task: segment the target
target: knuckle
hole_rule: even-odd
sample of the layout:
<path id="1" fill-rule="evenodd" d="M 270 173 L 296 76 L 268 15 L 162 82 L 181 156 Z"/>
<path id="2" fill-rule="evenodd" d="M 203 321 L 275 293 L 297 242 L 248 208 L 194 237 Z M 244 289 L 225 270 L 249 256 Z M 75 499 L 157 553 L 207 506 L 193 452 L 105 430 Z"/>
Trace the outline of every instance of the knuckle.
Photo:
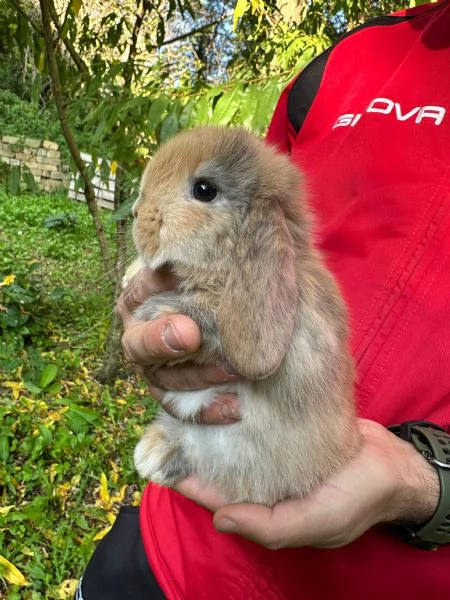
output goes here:
<path id="1" fill-rule="evenodd" d="M 126 331 L 122 336 L 121 341 L 123 351 L 125 358 L 128 362 L 132 362 L 134 354 L 133 354 L 131 341 L 129 336 Z"/>

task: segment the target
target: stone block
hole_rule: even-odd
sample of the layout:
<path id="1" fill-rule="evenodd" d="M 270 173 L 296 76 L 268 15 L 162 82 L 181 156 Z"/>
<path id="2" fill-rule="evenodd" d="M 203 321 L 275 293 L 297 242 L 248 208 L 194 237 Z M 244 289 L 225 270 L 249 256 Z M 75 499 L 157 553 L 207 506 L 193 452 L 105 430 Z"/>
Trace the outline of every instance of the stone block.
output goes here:
<path id="1" fill-rule="evenodd" d="M 19 137 L 11 136 L 6 136 L 6 135 L 2 137 L 2 141 L 8 144 L 14 145 L 19 143 L 21 141 Z"/>
<path id="2" fill-rule="evenodd" d="M 42 141 L 40 140 L 35 139 L 31 138 L 25 138 L 24 143 L 25 146 L 31 148 L 35 149 L 41 147 Z"/>
<path id="3" fill-rule="evenodd" d="M 54 150 L 51 149 L 47 150 L 47 157 L 53 161 L 60 163 L 60 154 L 59 150 Z"/>
<path id="4" fill-rule="evenodd" d="M 45 139 L 42 143 L 42 147 L 48 150 L 52 150 L 55 151 L 59 149 L 59 148 L 58 144 L 52 141 L 46 140 Z"/>
<path id="5" fill-rule="evenodd" d="M 4 157 L 13 158 L 15 153 L 14 152 L 9 145 L 5 144 L 2 144 L 0 148 L 0 156 Z"/>
<path id="6" fill-rule="evenodd" d="M 17 152 L 16 154 L 15 152 L 15 158 L 21 161 L 22 162 L 28 161 L 30 157 L 30 155 L 26 153 L 21 152 Z"/>
<path id="7" fill-rule="evenodd" d="M 58 171 L 52 171 L 54 172 L 50 172 L 50 178 L 54 180 L 56 180 L 63 181 L 65 178 L 64 174 L 62 172 Z"/>
<path id="8" fill-rule="evenodd" d="M 3 161 L 4 163 L 9 165 L 12 166 L 20 166 L 20 161 L 15 158 L 9 158 L 7 157 L 3 159 Z"/>

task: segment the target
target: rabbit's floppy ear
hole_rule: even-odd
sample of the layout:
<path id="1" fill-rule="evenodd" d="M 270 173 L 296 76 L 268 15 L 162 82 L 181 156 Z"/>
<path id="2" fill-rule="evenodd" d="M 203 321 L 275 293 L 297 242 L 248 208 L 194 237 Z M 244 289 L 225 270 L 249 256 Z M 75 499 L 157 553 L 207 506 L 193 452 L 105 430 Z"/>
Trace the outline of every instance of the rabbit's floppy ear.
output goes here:
<path id="1" fill-rule="evenodd" d="M 218 323 L 223 349 L 226 357 L 237 372 L 249 379 L 262 378 L 272 373 L 279 367 L 291 338 L 295 321 L 297 298 L 297 289 L 294 244 L 279 203 L 276 199 L 270 199 L 271 206 L 253 201 L 242 223 L 233 261 L 219 307 Z"/>

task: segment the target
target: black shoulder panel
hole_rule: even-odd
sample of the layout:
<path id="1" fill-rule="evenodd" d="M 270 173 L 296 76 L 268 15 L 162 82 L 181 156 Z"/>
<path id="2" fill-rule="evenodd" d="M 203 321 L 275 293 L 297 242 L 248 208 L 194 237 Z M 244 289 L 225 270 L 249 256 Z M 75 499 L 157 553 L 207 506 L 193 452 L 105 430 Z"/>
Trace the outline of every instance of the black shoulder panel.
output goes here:
<path id="1" fill-rule="evenodd" d="M 289 92 L 287 109 L 288 113 L 288 117 L 295 131 L 299 132 L 305 120 L 309 110 L 316 96 L 320 86 L 325 68 L 329 57 L 334 48 L 343 40 L 355 33 L 372 26 L 394 25 L 411 19 L 418 15 L 412 15 L 408 16 L 382 16 L 371 19 L 345 34 L 328 49 L 317 57 L 300 73 Z"/>

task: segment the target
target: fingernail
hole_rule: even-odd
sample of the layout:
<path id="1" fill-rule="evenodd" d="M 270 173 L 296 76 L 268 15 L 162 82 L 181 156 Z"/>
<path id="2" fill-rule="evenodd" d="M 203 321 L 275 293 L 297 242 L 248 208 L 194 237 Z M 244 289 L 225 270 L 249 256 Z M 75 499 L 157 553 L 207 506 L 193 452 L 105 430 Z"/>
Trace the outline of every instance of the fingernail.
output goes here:
<path id="1" fill-rule="evenodd" d="M 186 350 L 185 346 L 179 333 L 174 327 L 172 323 L 168 322 L 164 329 L 162 333 L 162 338 L 165 345 L 171 350 L 178 353 Z"/>
<path id="2" fill-rule="evenodd" d="M 238 533 L 238 528 L 235 522 L 227 518 L 224 518 L 217 523 L 216 526 L 217 529 L 225 533 Z"/>
<path id="3" fill-rule="evenodd" d="M 236 421 L 240 419 L 240 415 L 239 406 L 237 406 L 237 402 L 238 398 L 237 394 L 231 393 L 225 393 L 215 396 L 220 403 L 220 413 L 223 418 L 227 420 L 231 420 Z"/>

